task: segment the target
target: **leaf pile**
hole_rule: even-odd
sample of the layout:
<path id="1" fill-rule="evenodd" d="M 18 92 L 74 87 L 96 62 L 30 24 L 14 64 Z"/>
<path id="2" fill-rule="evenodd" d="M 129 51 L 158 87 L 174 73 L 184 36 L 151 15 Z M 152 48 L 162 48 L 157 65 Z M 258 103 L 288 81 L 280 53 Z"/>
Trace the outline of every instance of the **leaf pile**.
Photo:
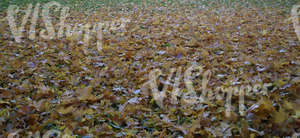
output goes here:
<path id="1" fill-rule="evenodd" d="M 131 21 L 124 30 L 111 30 L 107 28 L 103 30 L 103 44 L 102 51 L 97 51 L 95 38 L 88 47 L 83 46 L 81 42 L 72 38 L 48 40 L 38 39 L 34 41 L 28 40 L 26 31 L 22 43 L 16 43 L 11 35 L 7 22 L 0 23 L 0 52 L 0 136 L 5 136 L 21 128 L 23 134 L 40 131 L 42 134 L 48 130 L 53 129 L 79 136 L 96 137 L 169 137 L 182 136 L 187 137 L 200 136 L 205 137 L 228 136 L 253 137 L 262 136 L 290 136 L 300 131 L 300 102 L 299 98 L 300 90 L 300 44 L 297 38 L 291 21 L 287 20 L 290 16 L 275 9 L 258 9 L 254 8 L 234 9 L 228 9 L 220 7 L 213 9 L 200 8 L 192 9 L 187 6 L 177 7 L 167 6 L 140 8 L 133 6 L 116 9 L 110 8 L 104 8 L 93 14 L 73 13 L 68 19 L 69 23 L 94 23 L 115 20 L 128 17 Z M 212 76 L 209 82 L 209 87 L 271 83 L 278 89 L 263 96 L 254 94 L 245 98 L 245 103 L 247 111 L 245 116 L 238 115 L 238 96 L 233 96 L 232 102 L 234 109 L 230 117 L 225 117 L 224 101 L 215 102 L 200 108 L 188 107 L 180 104 L 174 105 L 167 100 L 163 101 L 168 108 L 162 109 L 155 102 L 151 94 L 144 94 L 143 85 L 148 79 L 149 71 L 160 68 L 164 74 L 168 74 L 171 68 L 181 68 L 185 70 L 194 63 L 201 65 L 212 72 Z M 181 91 L 186 91 L 183 80 L 180 85 Z M 201 87 L 195 79 L 194 89 Z M 44 28 L 43 20 L 39 20 L 40 28 Z M 28 23 L 25 28 L 30 28 Z"/>

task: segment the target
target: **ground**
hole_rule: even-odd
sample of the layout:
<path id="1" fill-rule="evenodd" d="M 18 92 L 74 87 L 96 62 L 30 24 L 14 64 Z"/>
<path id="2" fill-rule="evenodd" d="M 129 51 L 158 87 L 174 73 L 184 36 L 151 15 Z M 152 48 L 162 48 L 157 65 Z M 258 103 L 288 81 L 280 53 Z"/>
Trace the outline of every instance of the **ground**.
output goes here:
<path id="1" fill-rule="evenodd" d="M 2 1 L 0 37 L 0 136 L 5 137 L 17 133 L 21 136 L 29 136 L 30 132 L 44 134 L 50 130 L 56 130 L 64 135 L 79 137 L 215 137 L 219 136 L 242 137 L 276 137 L 291 136 L 300 132 L 300 102 L 299 98 L 300 90 L 300 43 L 295 32 L 290 13 L 293 5 L 297 4 L 296 1 L 240 1 L 219 1 L 198 1 L 194 2 L 162 1 L 146 4 L 141 1 L 123 4 L 75 1 L 70 2 L 62 1 L 56 1 L 62 5 L 71 7 L 71 11 L 66 23 L 71 25 L 78 24 L 95 24 L 102 22 L 121 21 L 121 18 L 130 20 L 123 28 L 110 24 L 102 29 L 101 49 L 97 46 L 98 37 L 96 33 L 92 32 L 90 43 L 86 46 L 82 40 L 73 35 L 47 40 L 37 35 L 35 40 L 30 40 L 29 35 L 30 23 L 26 24 L 21 42 L 16 42 L 6 17 L 7 13 L 7 7 L 11 4 L 15 4 L 26 11 L 27 3 L 31 3 L 35 6 L 36 1 Z M 184 95 L 191 94 L 184 75 L 192 65 L 203 67 L 203 72 L 207 71 L 211 73 L 205 85 L 212 96 L 204 102 L 186 103 Z M 193 71 L 191 81 L 197 98 L 204 94 L 203 82 L 205 77 L 204 73 L 197 76 Z M 50 12 L 57 35 L 60 11 Z M 239 111 L 241 88 L 245 91 L 244 103 L 245 111 L 242 115 Z M 166 96 L 160 102 L 154 94 L 155 90 L 166 91 Z M 46 28 L 44 20 L 40 17 L 37 22 L 37 33 Z M 226 89 L 224 97 L 218 98 L 217 87 Z M 177 87 L 179 93 L 177 102 L 172 101 L 172 95 Z M 157 83 L 157 89 L 153 88 L 148 82 L 153 83 L 153 76 Z M 157 76 L 153 75 L 153 70 L 161 70 L 161 75 Z M 228 101 L 231 101 L 231 110 L 227 113 Z M 41 5 L 49 2 L 44 0 Z M 24 17 L 20 13 L 17 17 Z M 233 92 L 229 99 L 229 92 Z M 176 87 L 176 78 L 179 80 Z"/>

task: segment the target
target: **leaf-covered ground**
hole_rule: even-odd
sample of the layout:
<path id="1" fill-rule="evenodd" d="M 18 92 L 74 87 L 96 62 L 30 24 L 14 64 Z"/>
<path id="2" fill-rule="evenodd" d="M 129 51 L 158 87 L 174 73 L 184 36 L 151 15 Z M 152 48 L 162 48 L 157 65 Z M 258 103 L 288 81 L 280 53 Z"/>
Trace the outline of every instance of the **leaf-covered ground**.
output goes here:
<path id="1" fill-rule="evenodd" d="M 27 136 L 29 132 L 38 132 L 44 133 L 48 130 L 55 129 L 67 134 L 80 136 L 99 137 L 212 137 L 220 136 L 247 137 L 291 136 L 295 133 L 300 131 L 300 102 L 299 98 L 300 90 L 300 44 L 295 33 L 291 20 L 286 20 L 291 16 L 279 9 L 239 8 L 232 8 L 216 7 L 212 9 L 204 8 L 191 8 L 187 6 L 152 7 L 140 8 L 133 5 L 122 8 L 103 8 L 95 13 L 88 15 L 74 12 L 68 19 L 70 23 L 93 23 L 127 18 L 131 20 L 122 31 L 107 28 L 103 30 L 103 46 L 102 51 L 97 51 L 95 38 L 88 48 L 83 46 L 81 42 L 71 38 L 44 40 L 39 37 L 33 41 L 28 39 L 26 34 L 21 43 L 16 43 L 9 29 L 7 21 L 2 21 L 0 31 L 0 107 L 0 136 L 4 137 L 13 132 L 20 130 L 20 135 Z M 224 87 L 272 83 L 273 91 L 268 91 L 267 95 L 260 95 L 254 92 L 245 97 L 246 114 L 243 116 L 238 113 L 238 96 L 233 94 L 232 101 L 233 110 L 229 118 L 225 116 L 225 100 L 216 100 L 197 106 L 187 106 L 183 104 L 173 104 L 167 99 L 163 101 L 166 108 L 159 107 L 151 94 L 151 89 L 147 89 L 142 86 L 148 81 L 150 72 L 155 69 L 161 69 L 166 76 L 172 68 L 180 68 L 184 71 L 193 64 L 197 64 L 203 66 L 205 70 L 212 70 L 212 75 L 208 84 L 208 88 Z M 193 82 L 196 90 L 200 87 L 200 78 L 195 78 Z M 182 92 L 187 91 L 182 79 L 179 85 Z M 44 29 L 43 21 L 39 21 L 40 27 Z M 1 18 L 5 17 L 7 13 L 3 13 Z M 31 26 L 27 24 L 26 30 Z"/>

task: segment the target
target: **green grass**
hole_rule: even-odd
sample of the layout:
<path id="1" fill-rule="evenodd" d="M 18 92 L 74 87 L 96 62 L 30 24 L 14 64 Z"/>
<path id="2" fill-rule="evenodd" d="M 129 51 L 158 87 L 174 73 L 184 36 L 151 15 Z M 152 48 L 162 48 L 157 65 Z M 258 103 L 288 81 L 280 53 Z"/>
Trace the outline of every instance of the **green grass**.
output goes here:
<path id="1" fill-rule="evenodd" d="M 285 9 L 289 10 L 292 6 L 296 4 L 299 0 L 188 0 L 182 1 L 184 0 L 85 0 L 87 1 L 81 0 L 55 0 L 58 2 L 63 5 L 73 8 L 75 10 L 87 10 L 91 11 L 96 9 L 98 8 L 112 6 L 117 6 L 121 4 L 125 4 L 146 5 L 144 4 L 151 5 L 155 5 L 166 6 L 172 4 L 186 5 L 190 5 L 193 7 L 197 7 L 201 5 L 203 5 L 209 7 L 213 7 L 217 5 L 220 5 L 230 7 L 248 7 L 252 5 L 259 7 L 263 7 L 276 8 Z M 26 6 L 30 3 L 34 4 L 34 5 L 39 2 L 39 3 L 44 4 L 53 0 L 1 0 L 0 5 L 0 11 L 5 11 L 9 5 L 16 5 L 22 7 Z"/>

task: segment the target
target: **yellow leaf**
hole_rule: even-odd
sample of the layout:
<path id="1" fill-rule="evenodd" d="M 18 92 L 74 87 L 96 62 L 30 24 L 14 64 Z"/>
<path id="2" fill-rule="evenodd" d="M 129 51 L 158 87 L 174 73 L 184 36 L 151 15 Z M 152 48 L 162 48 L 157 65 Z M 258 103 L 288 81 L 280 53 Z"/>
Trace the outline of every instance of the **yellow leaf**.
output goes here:
<path id="1" fill-rule="evenodd" d="M 255 138 L 256 135 L 253 133 L 251 135 L 250 133 L 250 138 Z"/>
<path id="2" fill-rule="evenodd" d="M 93 100 L 94 98 L 95 97 L 91 94 L 92 88 L 93 87 L 90 86 L 86 87 L 82 89 L 78 89 L 77 92 L 78 93 L 79 93 L 78 99 L 80 100 L 84 100 L 82 101 L 87 100 Z"/>
<path id="3" fill-rule="evenodd" d="M 87 109 L 86 111 L 85 109 L 85 114 L 93 114 L 95 112 L 91 109 Z"/>
<path id="4" fill-rule="evenodd" d="M 159 25 L 160 23 L 160 21 L 156 19 L 153 23 L 153 25 Z"/>
<path id="5" fill-rule="evenodd" d="M 184 24 L 183 28 L 184 30 L 188 30 L 189 26 L 186 24 Z"/>
<path id="6" fill-rule="evenodd" d="M 267 35 L 268 31 L 267 30 L 263 30 L 262 35 L 265 36 Z"/>
<path id="7" fill-rule="evenodd" d="M 73 111 L 73 107 L 71 106 L 70 106 L 66 108 L 62 107 L 57 110 L 58 112 L 64 115 L 72 112 Z"/>
<path id="8" fill-rule="evenodd" d="M 287 83 L 287 82 L 281 79 L 276 81 L 275 80 L 275 85 L 279 87 L 281 87 Z"/>
<path id="9" fill-rule="evenodd" d="M 209 56 L 209 52 L 203 49 L 202 52 L 202 54 L 204 57 Z"/>
<path id="10" fill-rule="evenodd" d="M 273 106 L 272 101 L 266 98 L 265 97 L 262 101 L 262 105 L 265 110 L 270 111 L 274 111 L 275 110 Z"/>
<path id="11" fill-rule="evenodd" d="M 278 124 L 280 124 L 284 122 L 287 118 L 287 117 L 286 113 L 282 110 L 284 109 L 280 109 L 279 111 L 274 113 L 274 122 Z"/>
<path id="12" fill-rule="evenodd" d="M 287 101 L 284 101 L 283 106 L 287 109 L 293 109 L 293 104 Z"/>
<path id="13" fill-rule="evenodd" d="M 299 109 L 295 111 L 297 113 L 292 117 L 296 117 L 294 118 L 299 119 L 300 117 L 300 110 Z"/>

